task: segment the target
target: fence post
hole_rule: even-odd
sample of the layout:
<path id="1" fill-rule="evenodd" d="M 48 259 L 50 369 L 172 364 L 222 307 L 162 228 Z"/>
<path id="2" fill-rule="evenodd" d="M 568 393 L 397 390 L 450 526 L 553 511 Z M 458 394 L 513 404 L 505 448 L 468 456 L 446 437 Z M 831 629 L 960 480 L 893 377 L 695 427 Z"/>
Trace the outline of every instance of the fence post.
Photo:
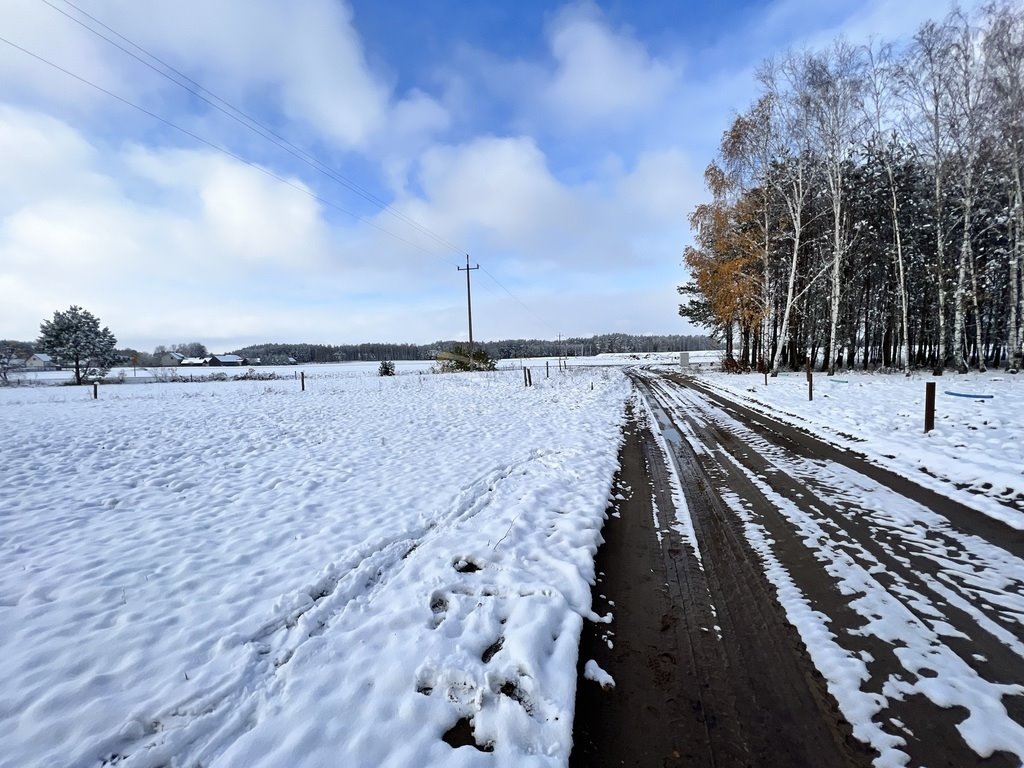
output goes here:
<path id="1" fill-rule="evenodd" d="M 809 401 L 813 401 L 813 373 L 808 369 L 807 379 L 808 383 L 808 397 Z"/>
<path id="2" fill-rule="evenodd" d="M 926 382 L 924 430 L 925 434 L 934 429 L 935 413 L 936 387 L 935 382 Z"/>
<path id="3" fill-rule="evenodd" d="M 546 374 L 545 378 L 549 378 L 550 372 L 550 361 L 546 359 L 545 364 L 546 370 Z"/>
<path id="4" fill-rule="evenodd" d="M 528 386 L 527 370 L 525 366 L 524 365 L 522 369 L 523 373 L 524 383 L 524 387 Z"/>
<path id="5" fill-rule="evenodd" d="M 305 375 L 303 370 L 300 375 L 301 387 L 301 391 L 305 391 Z"/>
<path id="6" fill-rule="evenodd" d="M 98 382 L 93 381 L 93 395 L 94 399 L 98 399 Z"/>

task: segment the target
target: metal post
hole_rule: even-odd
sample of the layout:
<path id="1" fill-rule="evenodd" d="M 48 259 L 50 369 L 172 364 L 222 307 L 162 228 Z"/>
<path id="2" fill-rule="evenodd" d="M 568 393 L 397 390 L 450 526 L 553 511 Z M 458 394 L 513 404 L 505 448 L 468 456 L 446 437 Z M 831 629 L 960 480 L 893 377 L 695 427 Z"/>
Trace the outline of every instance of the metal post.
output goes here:
<path id="1" fill-rule="evenodd" d="M 301 391 L 305 391 L 305 376 L 304 371 L 302 371 L 300 376 L 301 384 Z"/>
<path id="2" fill-rule="evenodd" d="M 926 433 L 934 429 L 935 423 L 935 414 L 936 386 L 935 382 L 926 382 L 924 432 Z"/>
<path id="3" fill-rule="evenodd" d="M 94 399 L 98 399 L 98 382 L 93 381 L 93 395 Z"/>
<path id="4" fill-rule="evenodd" d="M 809 370 L 807 375 L 808 387 L 808 397 L 809 401 L 813 401 L 813 373 Z"/>

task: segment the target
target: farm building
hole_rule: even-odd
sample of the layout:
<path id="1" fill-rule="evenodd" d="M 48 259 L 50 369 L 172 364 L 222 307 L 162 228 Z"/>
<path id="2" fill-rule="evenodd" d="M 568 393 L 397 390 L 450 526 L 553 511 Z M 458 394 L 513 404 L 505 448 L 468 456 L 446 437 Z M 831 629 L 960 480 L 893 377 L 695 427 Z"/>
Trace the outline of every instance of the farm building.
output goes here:
<path id="1" fill-rule="evenodd" d="M 224 354 L 220 355 L 214 355 L 209 358 L 208 364 L 211 366 L 240 366 L 245 364 L 246 360 L 238 355 L 228 354 Z"/>
<path id="2" fill-rule="evenodd" d="M 55 370 L 56 364 L 48 354 L 42 353 L 35 353 L 25 361 L 25 368 L 32 370 Z"/>

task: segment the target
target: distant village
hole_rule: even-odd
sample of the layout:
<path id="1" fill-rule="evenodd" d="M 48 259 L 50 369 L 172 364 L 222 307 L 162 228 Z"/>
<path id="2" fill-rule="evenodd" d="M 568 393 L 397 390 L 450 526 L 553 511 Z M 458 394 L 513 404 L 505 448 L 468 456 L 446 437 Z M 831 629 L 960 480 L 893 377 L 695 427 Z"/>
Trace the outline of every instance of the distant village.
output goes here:
<path id="1" fill-rule="evenodd" d="M 248 358 L 233 354 L 209 355 L 198 357 L 188 357 L 179 352 L 166 351 L 154 360 L 156 366 L 169 368 L 186 367 L 227 367 L 258 366 L 263 363 L 259 357 Z M 61 370 L 64 366 L 61 361 L 46 353 L 33 353 L 26 359 L 13 358 L 9 364 L 9 368 L 31 371 L 50 371 Z M 121 355 L 117 362 L 124 366 L 131 366 L 136 362 L 127 355 Z M 288 357 L 281 361 L 275 360 L 275 364 L 298 365 L 294 357 Z M 150 362 L 148 367 L 153 367 L 153 362 Z"/>

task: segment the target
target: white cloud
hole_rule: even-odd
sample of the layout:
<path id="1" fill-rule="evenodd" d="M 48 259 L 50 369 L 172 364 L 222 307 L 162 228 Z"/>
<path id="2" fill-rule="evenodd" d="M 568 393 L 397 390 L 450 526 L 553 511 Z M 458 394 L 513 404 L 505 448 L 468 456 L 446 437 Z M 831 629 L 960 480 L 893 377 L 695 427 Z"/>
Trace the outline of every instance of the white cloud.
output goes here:
<path id="1" fill-rule="evenodd" d="M 475 241 L 489 247 L 531 249 L 541 246 L 559 232 L 578 228 L 581 223 L 581 210 L 571 191 L 560 184 L 547 167 L 546 158 L 533 140 L 525 137 L 508 138 L 482 137 L 457 147 L 434 147 L 423 155 L 419 170 L 419 179 L 429 205 L 411 201 L 408 205 L 411 215 L 431 229 L 459 242 Z"/>
<path id="2" fill-rule="evenodd" d="M 702 170 L 694 167 L 687 155 L 679 147 L 664 150 L 645 152 L 637 159 L 634 167 L 618 184 L 616 200 L 624 207 L 624 214 L 638 225 L 645 227 L 663 225 L 667 222 L 682 222 L 703 195 Z"/>
<path id="3" fill-rule="evenodd" d="M 256 0 L 210 3 L 205 0 L 182 0 L 172 3 L 141 4 L 130 0 L 110 0 L 97 13 L 139 43 L 233 101 L 242 100 L 247 104 L 274 103 L 290 120 L 344 148 L 364 147 L 385 121 L 390 90 L 369 69 L 347 5 L 329 0 L 314 0 L 286 4 L 270 0 Z"/>
<path id="4" fill-rule="evenodd" d="M 393 124 L 402 126 L 395 139 L 409 139 L 415 130 L 430 135 L 448 125 L 442 108 L 423 93 L 394 96 L 388 83 L 370 69 L 347 3 L 332 0 L 305 0 L 300 3 L 282 3 L 277 0 L 178 0 L 172 3 L 140 3 L 135 0 L 108 0 L 83 4 L 84 10 L 250 114 L 280 113 L 296 130 L 341 149 L 365 151 L 390 135 Z M 180 104 L 186 92 L 42 2 L 21 2 L 5 16 L 5 37 L 126 98 L 163 111 L 163 106 Z M 8 47 L 0 45 L 0 95 L 80 115 L 110 98 Z M 93 26 L 98 26 L 67 7 L 67 13 Z M 131 49 L 130 45 L 114 38 L 120 46 Z"/>
<path id="5" fill-rule="evenodd" d="M 68 126 L 7 108 L 2 126 L 0 137 L 34 126 L 39 129 L 26 144 L 35 150 L 20 160 L 22 170 L 60 168 L 60 173 L 29 179 L 17 198 L 4 198 L 0 207 L 0 263 L 4 264 L 5 301 L 0 304 L 0 337 L 32 338 L 40 319 L 59 307 L 75 303 L 89 307 L 114 327 L 116 320 L 122 329 L 162 324 L 169 329 L 181 326 L 185 317 L 220 315 L 220 327 L 235 327 L 241 317 L 259 318 L 256 308 L 265 297 L 288 292 L 288 282 L 301 286 L 324 274 L 330 282 L 329 254 L 331 235 L 317 202 L 297 189 L 219 154 L 196 150 L 101 152 Z M 121 174 L 117 180 L 96 170 L 98 159 Z M 226 312 L 229 298 L 249 307 Z"/>
<path id="6" fill-rule="evenodd" d="M 135 95 L 139 92 L 132 84 L 132 78 L 122 73 L 105 51 L 106 42 L 92 36 L 43 3 L 18 0 L 1 0 L 0 10 L 3 20 L 3 36 L 12 43 L 67 69 L 88 80 L 99 83 L 110 89 Z M 0 96 L 28 100 L 34 103 L 61 104 L 74 114 L 82 114 L 107 97 L 56 71 L 51 67 L 7 45 L 0 44 Z"/>
<path id="7" fill-rule="evenodd" d="M 100 153 L 77 132 L 61 121 L 40 113 L 28 112 L 0 103 L 0 177 L 6 181 L 0 185 L 0 210 L 26 200 L 34 199 L 45 190 L 58 189 L 61 196 L 68 198 L 91 198 L 108 193 L 114 188 L 109 179 L 96 171 Z M 59 186 L 53 183 L 56 179 L 60 180 Z"/>
<path id="8" fill-rule="evenodd" d="M 612 30 L 593 5 L 582 4 L 568 7 L 557 16 L 549 32 L 551 52 L 556 61 L 555 71 L 542 96 L 548 108 L 567 122 L 583 124 L 596 121 L 610 121 L 628 124 L 638 119 L 668 96 L 678 79 L 677 67 L 651 57 L 641 43 L 623 32 Z"/>
<path id="9" fill-rule="evenodd" d="M 105 0 L 84 7 L 238 104 L 282 116 L 287 136 L 298 133 L 338 152 L 331 161 L 352 157 L 379 167 L 396 192 L 395 206 L 468 252 L 517 295 L 513 300 L 482 272 L 473 274 L 480 338 L 621 330 L 661 332 L 676 327 L 674 292 L 686 222 L 700 179 L 673 134 L 654 135 L 648 125 L 677 100 L 681 85 L 674 65 L 652 56 L 638 39 L 611 26 L 590 6 L 572 6 L 554 18 L 548 29 L 552 61 L 497 62 L 492 75 L 512 73 L 502 84 L 510 118 L 501 124 L 483 112 L 471 87 L 461 103 L 471 122 L 499 132 L 473 135 L 458 123 L 462 143 L 436 143 L 464 115 L 426 91 L 398 94 L 369 68 L 347 7 L 332 0 L 287 4 L 269 0 L 140 4 L 131 0 Z M 142 348 L 194 338 L 224 350 L 252 341 L 431 340 L 464 332 L 464 281 L 453 267 L 462 259 L 383 212 L 373 222 L 430 249 L 430 255 L 344 216 L 297 190 L 208 149 L 171 149 L 158 131 L 95 134 L 95 124 L 113 115 L 100 100 L 83 110 L 58 108 L 54 99 L 71 99 L 69 88 L 44 97 L 50 116 L 9 107 L 0 109 L 0 173 L 23 181 L 0 189 L 0 292 L 0 337 L 33 338 L 41 319 L 74 302 L 95 311 L 125 343 Z M 210 116 L 182 110 L 182 93 L 77 28 L 62 31 L 91 63 L 92 77 L 192 124 L 217 131 Z M 545 137 L 567 133 L 580 138 L 578 167 L 567 170 Z M 347 193 L 300 167 L 305 183 L 276 167 L 273 171 L 344 205 Z M 618 131 L 623 146 L 603 147 L 598 171 L 582 141 L 605 127 Z M 33 14 L 35 30 L 62 23 Z M 33 44 L 50 45 L 40 32 Z"/>

